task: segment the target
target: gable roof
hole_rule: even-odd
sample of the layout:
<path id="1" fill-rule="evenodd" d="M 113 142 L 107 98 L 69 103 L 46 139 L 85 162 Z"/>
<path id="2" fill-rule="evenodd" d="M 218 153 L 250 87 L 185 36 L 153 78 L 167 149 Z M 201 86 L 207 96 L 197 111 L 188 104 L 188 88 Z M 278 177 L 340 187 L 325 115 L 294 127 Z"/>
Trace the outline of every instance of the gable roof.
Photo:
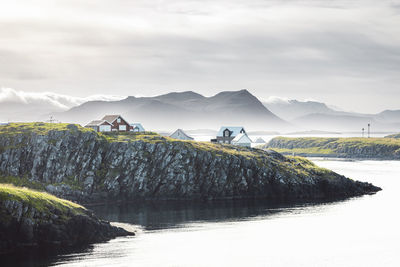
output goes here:
<path id="1" fill-rule="evenodd" d="M 193 138 L 188 135 L 181 129 L 177 129 L 175 132 L 170 135 L 170 137 L 174 138 L 172 137 L 176 134 L 179 135 L 179 134 L 187 138 L 187 139 L 194 140 L 194 138 Z"/>
<path id="2" fill-rule="evenodd" d="M 105 122 L 110 125 L 111 125 L 111 123 L 105 120 L 95 120 L 90 122 L 85 126 L 97 126 L 101 125 Z"/>
<path id="3" fill-rule="evenodd" d="M 241 133 L 237 135 L 232 141 L 232 143 L 252 143 L 252 141 L 248 136 L 246 133 Z"/>
<path id="4" fill-rule="evenodd" d="M 136 128 L 136 127 L 141 131 L 145 131 L 144 127 L 140 124 L 142 123 L 131 123 L 130 126 L 134 127 L 132 128 Z"/>
<path id="5" fill-rule="evenodd" d="M 223 133 L 225 129 L 227 129 L 231 131 L 232 132 L 231 136 L 234 137 L 238 135 L 238 133 L 239 135 L 242 129 L 243 129 L 245 133 L 244 127 L 236 127 L 226 126 L 222 126 L 219 131 L 217 135 L 218 136 L 223 136 Z"/>
<path id="6" fill-rule="evenodd" d="M 103 117 L 102 120 L 105 120 L 112 124 L 115 120 L 119 117 L 126 122 L 128 122 L 120 115 L 107 115 Z"/>
<path id="7" fill-rule="evenodd" d="M 260 137 L 254 142 L 257 143 L 266 143 L 264 139 Z"/>

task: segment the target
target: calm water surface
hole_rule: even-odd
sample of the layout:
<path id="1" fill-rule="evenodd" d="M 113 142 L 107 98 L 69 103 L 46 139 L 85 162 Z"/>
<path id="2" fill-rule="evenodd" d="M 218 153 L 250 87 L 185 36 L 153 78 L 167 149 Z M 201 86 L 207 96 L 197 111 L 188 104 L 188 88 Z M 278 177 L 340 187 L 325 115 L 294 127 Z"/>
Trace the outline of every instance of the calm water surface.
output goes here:
<path id="1" fill-rule="evenodd" d="M 124 223 L 139 230 L 136 237 L 118 238 L 109 242 L 95 245 L 82 252 L 56 257 L 45 263 L 54 266 L 308 266 L 400 266 L 400 219 L 398 206 L 400 202 L 400 161 L 348 161 L 314 160 L 319 166 L 326 167 L 354 179 L 371 182 L 384 189 L 375 195 L 366 196 L 330 203 L 313 203 L 296 205 L 246 202 L 226 202 L 195 204 L 149 204 L 144 206 L 102 207 L 95 208 L 95 212 L 102 218 L 116 222 Z M 37 266 L 31 261 L 31 266 Z"/>

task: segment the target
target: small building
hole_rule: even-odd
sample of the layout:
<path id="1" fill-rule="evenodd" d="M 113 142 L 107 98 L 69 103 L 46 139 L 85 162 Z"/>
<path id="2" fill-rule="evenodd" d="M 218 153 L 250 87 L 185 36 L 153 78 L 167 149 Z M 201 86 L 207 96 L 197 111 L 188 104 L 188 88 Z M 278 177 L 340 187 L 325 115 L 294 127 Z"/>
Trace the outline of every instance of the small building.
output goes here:
<path id="1" fill-rule="evenodd" d="M 85 126 L 85 127 L 94 129 L 95 131 L 100 132 L 108 132 L 112 131 L 125 132 L 129 131 L 131 128 L 129 123 L 124 119 L 123 119 L 121 115 L 106 115 L 100 120 L 96 120 L 91 122 L 86 125 Z"/>
<path id="2" fill-rule="evenodd" d="M 252 140 L 250 139 L 246 133 L 240 133 L 232 140 L 232 144 L 234 145 L 247 147 L 251 147 Z"/>
<path id="3" fill-rule="evenodd" d="M 238 135 L 241 134 L 246 134 L 246 132 L 244 128 L 242 127 L 228 127 L 222 126 L 224 127 L 221 127 L 216 137 L 216 139 L 212 139 L 212 142 L 216 142 L 221 143 L 231 144 L 233 139 Z"/>
<path id="4" fill-rule="evenodd" d="M 112 124 L 105 120 L 95 120 L 93 121 L 92 121 L 85 126 L 87 128 L 91 128 L 95 130 L 97 132 L 111 132 L 111 130 Z"/>
<path id="5" fill-rule="evenodd" d="M 194 138 L 193 138 L 188 135 L 181 129 L 177 129 L 174 133 L 172 133 L 169 137 L 176 139 L 185 140 L 194 140 Z"/>
<path id="6" fill-rule="evenodd" d="M 144 132 L 145 130 L 143 126 L 139 123 L 131 123 L 130 126 L 130 131 L 137 132 Z"/>

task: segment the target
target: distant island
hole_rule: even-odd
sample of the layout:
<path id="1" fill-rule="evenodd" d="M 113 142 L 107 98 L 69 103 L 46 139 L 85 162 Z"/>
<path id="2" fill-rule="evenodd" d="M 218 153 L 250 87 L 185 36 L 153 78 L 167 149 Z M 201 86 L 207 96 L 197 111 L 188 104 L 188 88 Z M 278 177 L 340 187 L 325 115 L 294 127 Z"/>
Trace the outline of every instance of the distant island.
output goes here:
<path id="1" fill-rule="evenodd" d="M 398 134 L 394 134 L 385 136 L 385 138 L 393 138 L 400 139 L 400 133 L 396 133 Z"/>
<path id="2" fill-rule="evenodd" d="M 400 159 L 400 140 L 392 138 L 332 138 L 310 137 L 291 138 L 285 137 L 276 137 L 266 144 L 261 146 L 262 149 L 271 149 L 277 152 L 288 155 L 295 155 L 313 157 L 329 157 L 352 158 L 377 159 L 392 159 L 396 160 Z"/>

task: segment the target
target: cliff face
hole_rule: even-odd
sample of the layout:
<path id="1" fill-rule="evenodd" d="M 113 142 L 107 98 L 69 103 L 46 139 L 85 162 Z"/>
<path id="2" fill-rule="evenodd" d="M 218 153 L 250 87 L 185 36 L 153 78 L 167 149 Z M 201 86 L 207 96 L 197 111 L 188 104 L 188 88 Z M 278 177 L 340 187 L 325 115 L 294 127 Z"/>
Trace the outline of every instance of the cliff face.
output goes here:
<path id="1" fill-rule="evenodd" d="M 273 139 L 267 144 L 262 147 L 266 149 L 272 149 L 280 153 L 289 154 L 294 154 L 304 156 L 314 156 L 337 157 L 352 158 L 387 159 L 400 159 L 400 141 L 396 139 L 384 138 L 321 138 L 317 137 L 313 138 L 294 138 L 278 137 Z"/>
<path id="2" fill-rule="evenodd" d="M 208 199 L 258 197 L 267 198 L 318 198 L 351 196 L 374 192 L 380 189 L 369 184 L 356 182 L 328 170 L 319 168 L 308 161 L 300 158 L 287 158 L 275 152 L 198 142 L 180 141 L 153 135 L 106 136 L 68 124 L 65 129 L 50 130 L 45 133 L 23 126 L 17 131 L 17 125 L 12 125 L 0 132 L 0 173 L 38 182 L 44 186 L 46 190 L 58 196 L 83 202 L 94 202 L 109 199 L 123 200 L 142 199 Z"/>

